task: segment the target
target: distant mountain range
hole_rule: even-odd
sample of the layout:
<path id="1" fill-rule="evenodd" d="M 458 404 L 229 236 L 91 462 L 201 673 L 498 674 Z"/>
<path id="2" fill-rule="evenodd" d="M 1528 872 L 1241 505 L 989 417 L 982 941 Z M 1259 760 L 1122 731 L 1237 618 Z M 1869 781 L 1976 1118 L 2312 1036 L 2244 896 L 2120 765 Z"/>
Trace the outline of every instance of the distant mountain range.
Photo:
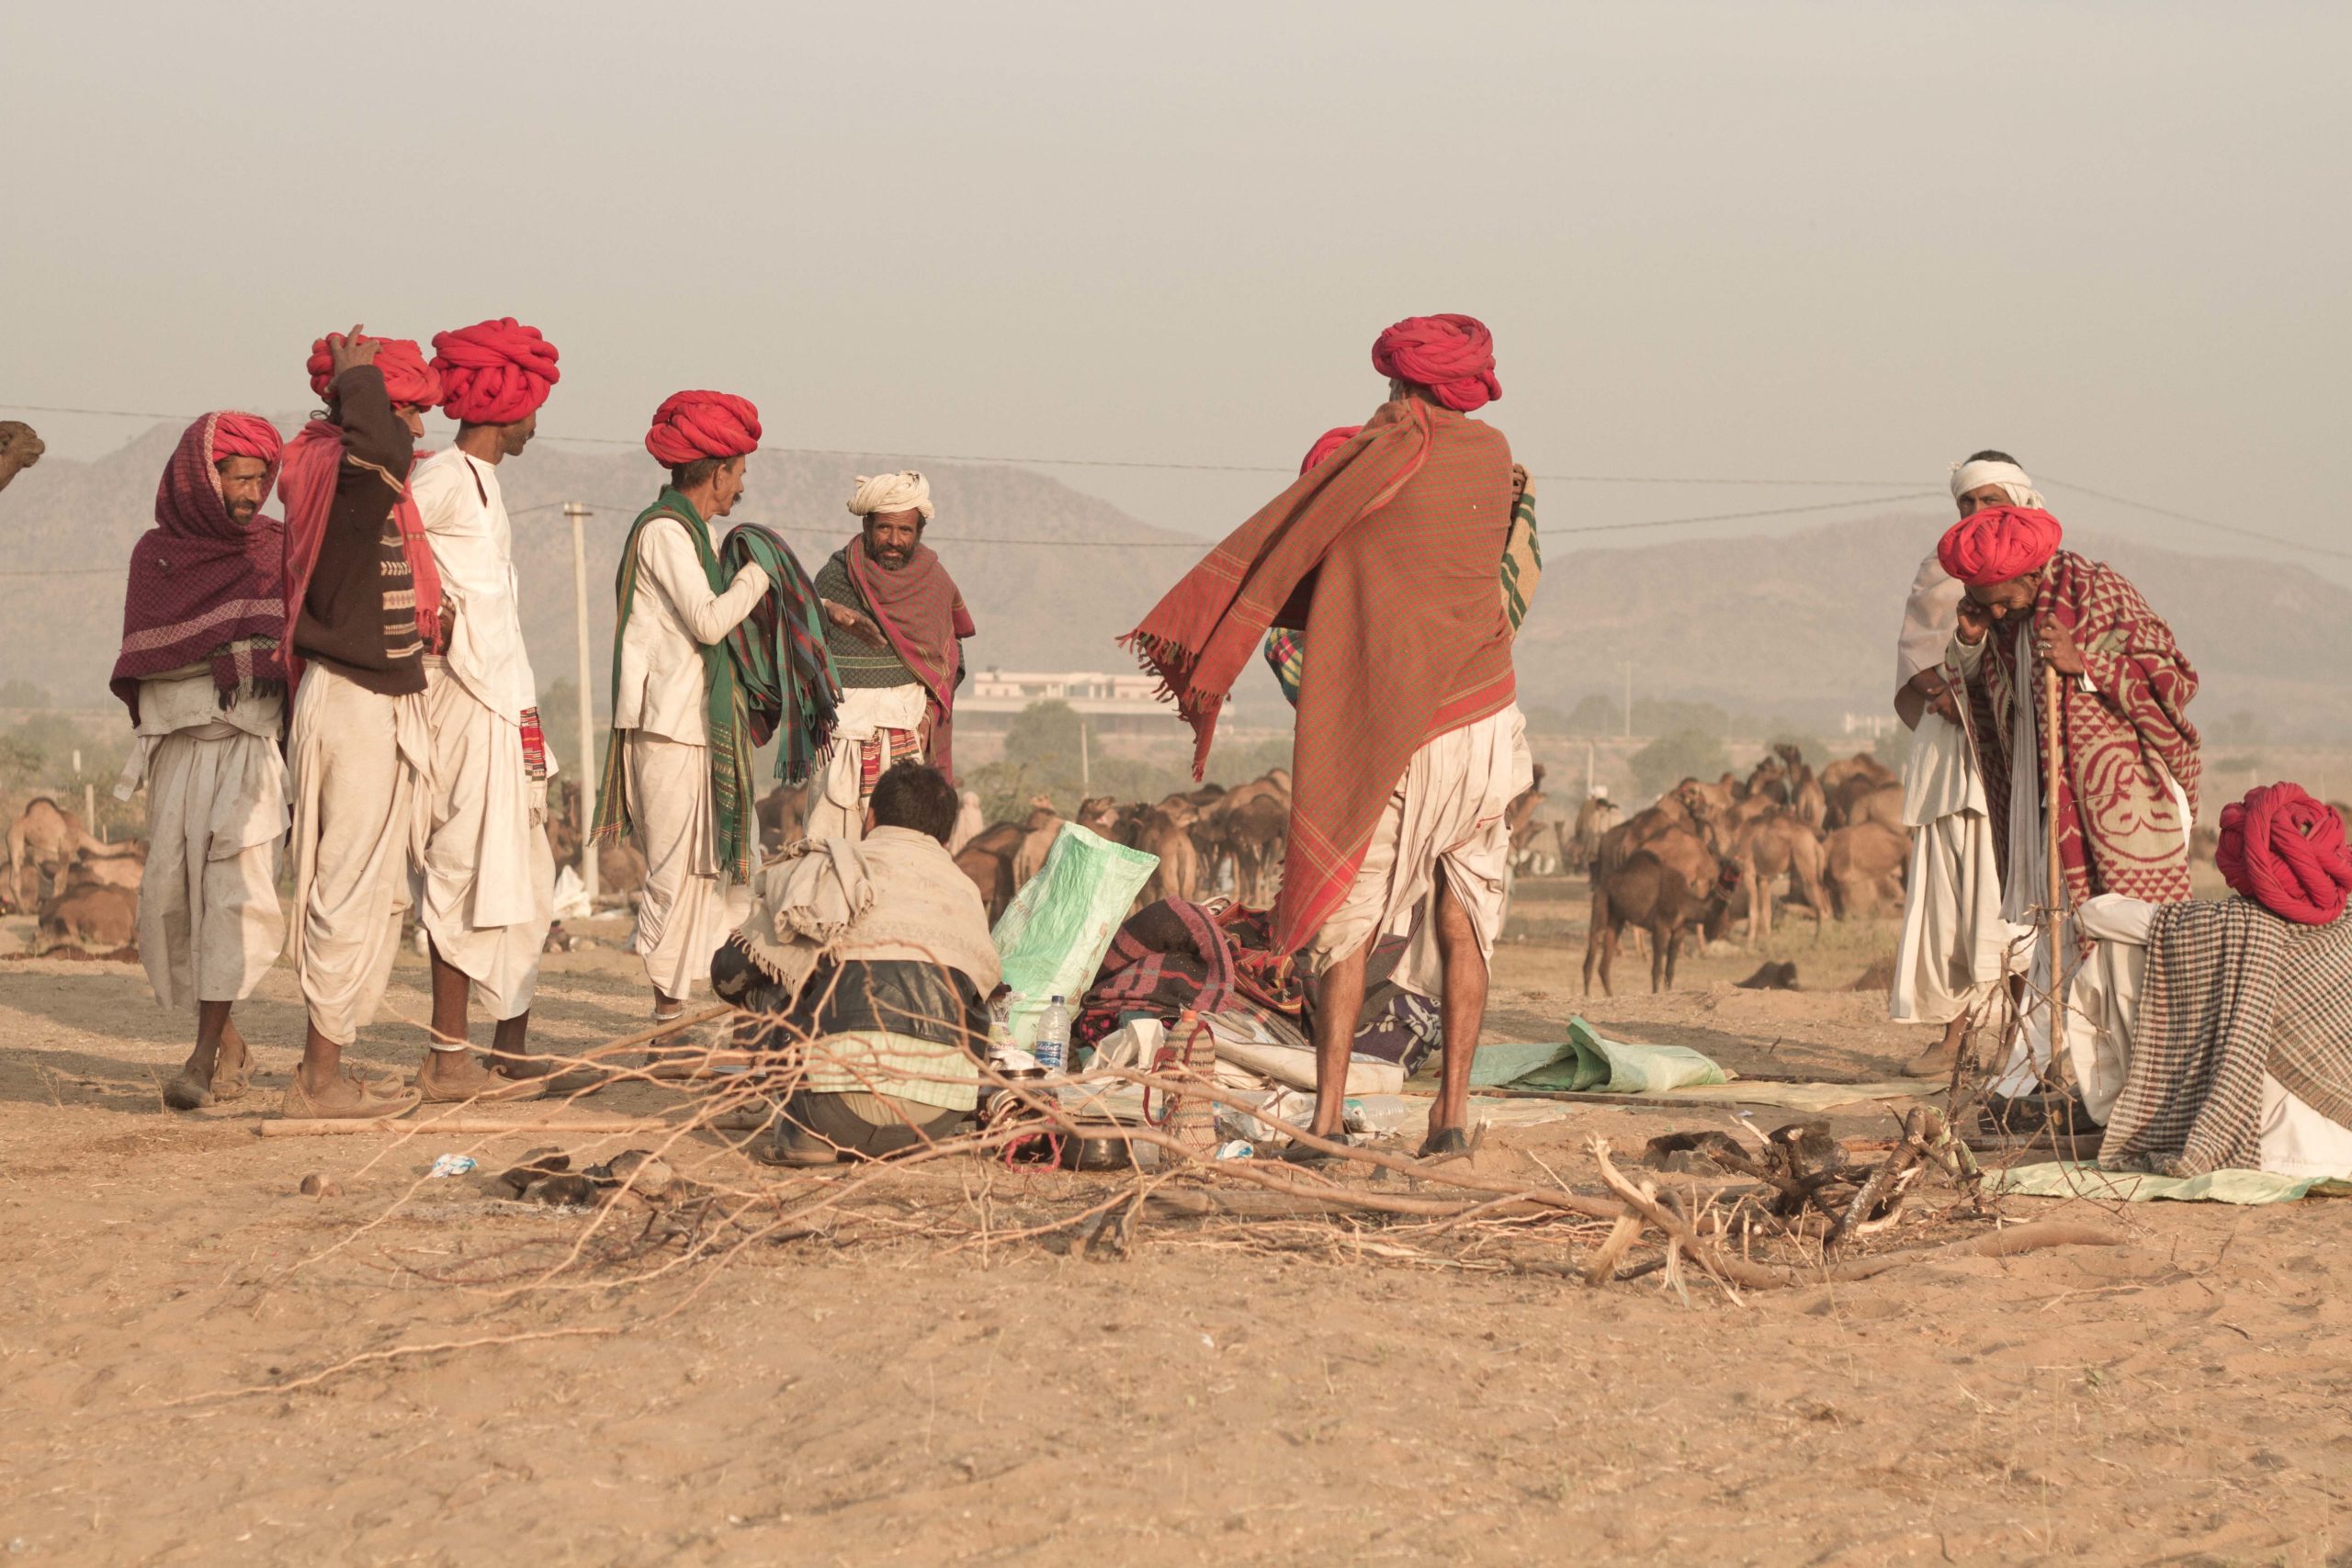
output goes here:
<path id="1" fill-rule="evenodd" d="M 1944 519 L 1931 511 L 1884 515 L 1785 536 L 1578 549 L 1555 509 L 1543 581 L 1518 649 L 1523 705 L 1564 714 L 1593 693 L 1616 696 L 1630 660 L 1637 697 L 1713 701 L 1734 713 L 1826 728 L 1845 711 L 1881 712 L 1893 684 L 1892 646 L 1903 592 Z M 981 629 L 967 649 L 975 669 L 1123 670 L 1128 657 L 1114 645 L 1206 544 L 1140 523 L 1107 502 L 1031 470 L 998 466 L 930 465 L 940 515 L 931 530 Z M 2074 544 L 2124 569 L 2171 622 L 2205 681 L 2193 713 L 2208 728 L 2244 713 L 2274 741 L 2352 739 L 2352 591 L 2299 568 L 2243 558 L 2192 556 L 2113 537 L 2084 536 Z M 631 449 L 593 454 L 547 442 L 502 468 L 526 595 L 526 630 L 543 687 L 571 674 L 574 659 L 571 535 L 558 503 L 575 499 L 595 507 L 588 530 L 594 668 L 600 686 L 610 668 L 611 589 L 620 540 L 659 479 L 649 458 Z M 4 572 L 53 572 L 123 561 L 150 522 L 154 485 L 177 431 L 157 427 L 98 461 L 47 457 L 0 494 L 0 535 L 10 546 Z M 0 576 L 0 673 L 45 687 L 62 707 L 101 707 L 120 626 L 119 576 Z M 904 465 L 899 458 L 762 454 L 738 516 L 780 527 L 812 571 L 853 530 L 844 504 L 855 475 Z M 1233 714 L 1237 723 L 1281 724 L 1285 715 L 1268 675 L 1247 676 Z"/>

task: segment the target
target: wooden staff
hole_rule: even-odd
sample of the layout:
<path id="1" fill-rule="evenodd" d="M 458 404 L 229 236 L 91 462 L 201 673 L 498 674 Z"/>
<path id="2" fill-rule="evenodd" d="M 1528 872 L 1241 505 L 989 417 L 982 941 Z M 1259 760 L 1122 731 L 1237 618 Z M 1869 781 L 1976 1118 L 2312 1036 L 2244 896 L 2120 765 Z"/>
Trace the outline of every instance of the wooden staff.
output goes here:
<path id="1" fill-rule="evenodd" d="M 2043 707 L 2045 832 L 2047 863 L 2047 902 L 2045 935 L 2052 970 L 2048 1005 L 2050 1022 L 2050 1061 L 2044 1077 L 2053 1088 L 2066 1081 L 2069 1066 L 2063 1051 L 2067 984 L 2064 950 L 2064 879 L 2060 855 L 2061 823 L 2060 811 L 2064 746 L 2061 720 L 2061 675 L 2044 656 L 2041 661 Z"/>

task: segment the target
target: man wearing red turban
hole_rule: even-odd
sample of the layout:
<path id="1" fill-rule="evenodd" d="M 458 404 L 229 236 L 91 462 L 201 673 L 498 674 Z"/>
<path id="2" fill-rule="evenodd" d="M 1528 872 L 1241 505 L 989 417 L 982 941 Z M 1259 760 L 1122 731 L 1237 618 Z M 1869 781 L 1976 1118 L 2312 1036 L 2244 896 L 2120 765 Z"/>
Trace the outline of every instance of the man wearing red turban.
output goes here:
<path id="1" fill-rule="evenodd" d="M 1898 640 L 1894 711 L 1913 734 L 1902 768 L 1905 824 L 1912 832 L 1903 923 L 1888 1003 L 1893 1021 L 1939 1025 L 1939 1038 L 1905 1066 L 1910 1076 L 1947 1079 L 1969 1029 L 2007 974 L 2017 934 L 2003 918 L 1999 863 L 1984 789 L 1970 753 L 1960 705 L 1966 701 L 1965 685 L 1947 660 L 1965 586 L 1944 569 L 1938 547 L 1928 549 L 1906 597 Z M 1986 448 L 1951 467 L 1950 489 L 1960 520 L 1996 507 L 2043 507 L 2030 477 L 2007 453 Z"/>
<path id="2" fill-rule="evenodd" d="M 595 839 L 634 834 L 648 863 L 634 941 L 651 987 L 656 1022 L 676 1018 L 698 978 L 707 982 L 712 960 L 730 927 L 728 884 L 717 845 L 735 838 L 741 814 L 752 809 L 735 779 L 713 773 L 731 736 L 713 731 L 736 720 L 727 637 L 773 587 L 766 571 L 748 559 L 729 580 L 719 563 L 709 520 L 728 515 L 745 491 L 745 467 L 762 434 L 757 410 L 748 400 L 723 392 L 694 390 L 673 394 L 657 410 L 644 445 L 670 476 L 655 502 L 638 516 L 625 542 L 617 581 L 612 723 L 595 819 Z"/>
<path id="3" fill-rule="evenodd" d="M 553 769 L 538 719 L 535 681 L 521 627 L 511 527 L 499 480 L 502 463 L 521 454 L 536 434 L 539 410 L 559 377 L 556 349 L 535 329 L 506 317 L 437 333 L 431 368 L 442 384 L 442 411 L 460 423 L 453 446 L 419 461 L 410 481 L 448 610 L 447 646 L 424 659 L 430 764 L 424 784 L 428 837 L 412 874 L 414 908 L 427 940 L 432 976 L 435 1063 L 448 1068 L 421 1086 L 428 1101 L 526 1098 L 545 1087 L 526 1055 L 529 1013 L 552 909 L 554 868 L 545 829 L 548 779 Z M 469 996 L 478 996 L 496 1024 L 489 1071 L 469 1055 Z"/>
<path id="4" fill-rule="evenodd" d="M 2202 774 L 2198 734 L 2186 714 L 2199 680 L 2169 626 L 2120 572 L 2064 548 L 2060 523 L 2040 508 L 1999 505 L 1976 511 L 1949 530 L 1938 550 L 1941 565 L 1963 585 L 1950 658 L 1965 682 L 1973 757 L 1984 784 L 2000 870 L 2003 918 L 2018 927 L 2033 924 L 2049 899 L 2051 839 L 2053 828 L 2066 915 L 2102 893 L 2170 905 L 2191 897 L 2187 850 Z M 1996 1093 L 2012 1097 L 2031 1091 L 2051 1044 L 2047 1008 L 2032 1007 Z M 2036 944 L 2027 989 L 2036 998 L 2052 993 L 2052 953 L 2044 941 Z M 2059 716 L 2056 736 L 2045 733 L 2044 670 L 2058 676 Z M 2059 760 L 2056 798 L 2045 798 L 2052 742 Z"/>
<path id="5" fill-rule="evenodd" d="M 326 407 L 288 446 L 279 489 L 286 510 L 284 631 L 296 685 L 288 758 L 291 779 L 295 908 L 289 948 L 310 1015 L 303 1059 L 286 1092 L 284 1113 L 299 1117 L 376 1117 L 397 1114 L 415 1105 L 419 1092 L 345 1071 L 341 1055 L 382 1002 L 398 931 L 388 913 L 403 903 L 411 827 L 430 750 L 424 711 L 424 654 L 441 626 L 438 575 L 408 482 L 424 409 L 441 397 L 440 381 L 410 341 L 370 339 L 356 328 L 315 344 L 307 369 Z M 419 1079 L 430 1085 L 448 1067 L 428 1050 Z"/>
<path id="6" fill-rule="evenodd" d="M 137 743 L 115 791 L 122 800 L 145 784 L 149 840 L 138 907 L 140 954 L 160 1004 L 192 1007 L 198 1015 L 195 1049 L 164 1090 L 167 1105 L 187 1111 L 243 1097 L 253 1073 L 253 1056 L 230 1015 L 274 964 L 286 934 L 276 886 L 287 793 L 279 738 L 287 675 L 278 642 L 282 630 L 282 525 L 259 511 L 278 474 L 281 439 L 273 424 L 251 413 L 208 413 L 185 431 L 157 488 L 153 527 L 133 549 L 125 602 L 123 643 L 110 685 L 129 708 Z"/>
<path id="7" fill-rule="evenodd" d="M 1323 1142 L 1340 1137 L 1348 1058 L 1363 1007 L 1369 948 L 1379 932 L 1405 930 L 1417 905 L 1430 907 L 1396 978 L 1410 991 L 1441 998 L 1446 1066 L 1423 1155 L 1465 1151 L 1469 1067 L 1483 1018 L 1489 957 L 1500 925 L 1509 852 L 1508 806 L 1532 780 L 1511 664 L 1511 625 L 1496 581 L 1513 520 L 1513 461 L 1501 433 L 1464 415 L 1499 394 L 1489 333 L 1471 317 L 1446 314 L 1401 321 L 1379 334 L 1372 356 L 1390 396 L 1359 433 L 1303 474 L 1174 587 L 1125 640 L 1163 682 L 1196 735 L 1196 772 L 1204 762 L 1219 711 L 1270 626 L 1304 628 L 1315 656 L 1305 667 L 1297 706 L 1294 803 L 1273 941 L 1316 976 L 1317 1108 L 1311 1132 Z"/>
<path id="8" fill-rule="evenodd" d="M 2086 1111 L 2106 1128 L 2098 1156 L 2103 1168 L 2187 1178 L 2234 1168 L 2298 1178 L 2352 1176 L 2352 921 L 2345 918 L 2352 871 L 2342 817 L 2290 783 L 2258 787 L 2223 811 L 2217 864 L 2237 897 L 2159 903 L 2114 895 L 2097 896 L 2080 909 L 2077 925 L 2090 950 L 2069 991 L 2065 1041 Z"/>

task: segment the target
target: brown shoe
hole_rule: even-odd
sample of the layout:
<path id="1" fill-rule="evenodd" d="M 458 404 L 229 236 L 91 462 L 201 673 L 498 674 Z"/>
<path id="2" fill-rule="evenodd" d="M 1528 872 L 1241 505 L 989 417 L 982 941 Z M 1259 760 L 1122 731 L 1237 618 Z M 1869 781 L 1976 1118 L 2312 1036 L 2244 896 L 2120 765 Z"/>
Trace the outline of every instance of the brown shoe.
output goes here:
<path id="1" fill-rule="evenodd" d="M 390 1080 L 366 1080 L 347 1067 L 339 1074 L 356 1091 L 355 1100 L 320 1102 L 304 1089 L 302 1074 L 299 1066 L 291 1077 L 280 1107 L 280 1116 L 289 1119 L 382 1119 L 399 1116 L 414 1109 L 422 1099 L 418 1092 Z"/>
<path id="2" fill-rule="evenodd" d="M 1939 1041 L 1922 1052 L 1902 1068 L 1903 1076 L 1915 1078 L 1945 1079 L 1950 1078 L 1957 1058 L 1958 1049 Z"/>
<path id="3" fill-rule="evenodd" d="M 432 1104 L 484 1103 L 508 1103 L 538 1099 L 547 1093 L 553 1080 L 544 1077 L 516 1080 L 489 1070 L 469 1053 L 435 1051 L 435 1057 L 465 1055 L 468 1071 L 460 1071 L 453 1081 L 444 1082 L 420 1069 L 413 1082 L 423 1102 Z"/>

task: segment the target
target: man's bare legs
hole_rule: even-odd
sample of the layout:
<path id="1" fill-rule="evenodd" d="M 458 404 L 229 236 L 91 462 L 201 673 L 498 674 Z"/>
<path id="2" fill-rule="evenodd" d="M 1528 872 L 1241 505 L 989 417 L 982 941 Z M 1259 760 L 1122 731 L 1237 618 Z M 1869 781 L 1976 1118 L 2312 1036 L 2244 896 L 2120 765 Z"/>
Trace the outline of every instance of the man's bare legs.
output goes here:
<path id="1" fill-rule="evenodd" d="M 464 1098 L 502 1087 L 511 1080 L 493 1073 L 469 1049 L 468 1010 L 471 987 L 470 977 L 445 960 L 428 938 L 433 998 L 432 1030 L 435 1044 L 427 1050 L 417 1077 L 417 1085 L 436 1099 Z"/>
<path id="2" fill-rule="evenodd" d="M 198 1001 L 197 1039 L 191 1054 L 164 1091 L 165 1102 L 175 1109 L 191 1110 L 215 1103 L 214 1085 L 232 1086 L 249 1072 L 250 1055 L 245 1042 L 231 1020 L 232 1001 Z"/>
<path id="3" fill-rule="evenodd" d="M 1341 1135 L 1349 1059 L 1363 1006 L 1371 940 L 1363 948 L 1328 969 L 1317 984 L 1315 1034 L 1317 1103 L 1310 1132 L 1320 1138 L 1336 1139 Z"/>
<path id="4" fill-rule="evenodd" d="M 1431 1142 L 1446 1131 L 1465 1132 L 1471 1070 L 1481 1035 L 1489 982 L 1488 967 L 1469 913 L 1449 889 L 1444 863 L 1439 863 L 1431 905 L 1443 976 L 1441 1014 L 1443 1051 L 1441 1088 L 1429 1121 Z"/>

